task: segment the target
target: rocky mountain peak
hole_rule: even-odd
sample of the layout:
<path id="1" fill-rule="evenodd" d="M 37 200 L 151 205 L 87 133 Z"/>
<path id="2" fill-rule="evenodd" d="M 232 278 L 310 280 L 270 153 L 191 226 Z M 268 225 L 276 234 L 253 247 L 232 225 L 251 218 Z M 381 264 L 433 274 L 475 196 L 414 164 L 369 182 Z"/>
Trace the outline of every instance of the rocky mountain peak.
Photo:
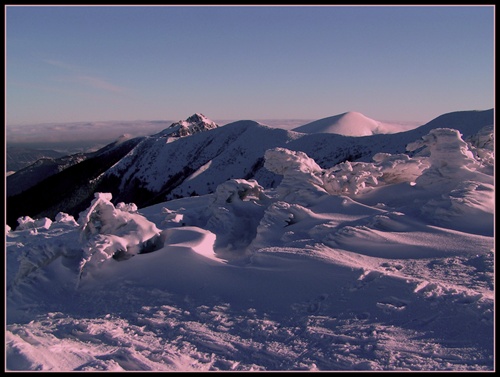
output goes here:
<path id="1" fill-rule="evenodd" d="M 181 120 L 177 122 L 173 123 L 166 129 L 159 133 L 161 136 L 176 137 L 183 137 L 191 135 L 195 133 L 201 132 L 216 128 L 219 126 L 207 117 L 200 113 L 195 113 L 189 117 L 185 120 Z"/>

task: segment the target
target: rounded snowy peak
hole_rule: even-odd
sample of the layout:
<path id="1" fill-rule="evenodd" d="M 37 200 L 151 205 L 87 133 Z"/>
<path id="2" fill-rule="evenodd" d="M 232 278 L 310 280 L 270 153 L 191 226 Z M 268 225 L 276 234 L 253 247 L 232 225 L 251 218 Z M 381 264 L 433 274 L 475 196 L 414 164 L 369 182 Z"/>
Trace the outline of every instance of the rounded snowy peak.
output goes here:
<path id="1" fill-rule="evenodd" d="M 295 128 L 292 131 L 310 134 L 317 133 L 330 133 L 348 136 L 368 136 L 376 134 L 383 134 L 400 132 L 404 130 L 396 124 L 385 123 L 371 119 L 358 112 L 351 111 L 337 115 L 317 120 Z"/>

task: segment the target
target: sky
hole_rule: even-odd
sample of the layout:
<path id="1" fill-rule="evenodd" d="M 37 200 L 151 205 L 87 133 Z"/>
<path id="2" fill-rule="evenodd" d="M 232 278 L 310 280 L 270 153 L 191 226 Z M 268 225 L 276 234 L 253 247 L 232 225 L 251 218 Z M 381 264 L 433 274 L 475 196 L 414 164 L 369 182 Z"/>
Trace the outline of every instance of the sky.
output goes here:
<path id="1" fill-rule="evenodd" d="M 213 120 L 318 119 L 351 111 L 359 112 L 372 119 L 383 121 L 429 121 L 445 113 L 466 110 L 484 110 L 494 107 L 494 6 L 140 6 L 6 6 L 6 122 L 7 126 L 55 122 L 185 119 L 198 111 Z"/>

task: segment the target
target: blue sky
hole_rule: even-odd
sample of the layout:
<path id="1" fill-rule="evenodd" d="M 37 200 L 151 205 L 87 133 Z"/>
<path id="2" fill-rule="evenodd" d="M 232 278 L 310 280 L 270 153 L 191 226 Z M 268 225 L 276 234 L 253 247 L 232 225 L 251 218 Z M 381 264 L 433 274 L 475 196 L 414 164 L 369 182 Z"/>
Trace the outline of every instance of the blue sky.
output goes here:
<path id="1" fill-rule="evenodd" d="M 494 106 L 494 6 L 433 6 L 429 7 L 355 6 L 275 6 L 208 6 L 170 7 L 142 6 L 136 7 L 6 6 L 6 121 L 8 125 L 80 121 L 184 119 L 198 111 L 213 119 L 318 119 L 356 110 L 375 120 L 428 121 L 447 112 L 466 110 L 485 110 Z"/>

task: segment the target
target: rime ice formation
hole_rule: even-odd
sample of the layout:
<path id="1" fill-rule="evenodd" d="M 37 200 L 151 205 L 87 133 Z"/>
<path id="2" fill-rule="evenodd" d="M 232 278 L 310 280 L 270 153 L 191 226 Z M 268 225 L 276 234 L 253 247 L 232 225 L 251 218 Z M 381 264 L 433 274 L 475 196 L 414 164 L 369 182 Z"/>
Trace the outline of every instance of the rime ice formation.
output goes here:
<path id="1" fill-rule="evenodd" d="M 160 233 L 159 229 L 156 226 L 141 215 L 130 212 L 130 209 L 135 209 L 135 205 L 126 205 L 122 203 L 116 208 L 111 202 L 111 194 L 107 193 L 96 193 L 95 198 L 88 209 L 81 213 L 78 221 L 81 231 L 81 236 L 84 243 L 82 260 L 80 264 L 80 269 L 88 268 L 89 263 L 95 265 L 102 263 L 110 258 L 127 259 L 140 252 L 143 244 L 147 241 Z"/>
<path id="2" fill-rule="evenodd" d="M 486 148 L 474 148 L 479 161 L 470 149 L 470 145 L 463 140 L 459 132 L 453 129 L 440 128 L 432 131 L 420 140 L 408 145 L 407 150 L 412 151 L 420 150 L 416 156 L 426 156 L 430 166 L 415 180 L 416 186 L 442 193 L 421 204 L 421 211 L 434 223 L 453 222 L 458 230 L 468 226 L 463 223 L 471 223 L 484 230 L 483 223 L 492 220 L 494 208 L 494 181 L 493 176 L 481 172 L 488 169 L 487 165 L 492 165 L 493 161 L 489 158 L 491 145 L 487 140 L 492 136 L 489 132 L 485 138 L 483 131 L 476 139 L 476 145 L 481 145 Z M 481 143 L 480 139 L 487 141 Z"/>
<path id="3" fill-rule="evenodd" d="M 291 151 L 285 148 L 277 148 L 266 151 L 265 156 L 265 168 L 276 174 L 283 175 L 283 179 L 277 189 L 280 199 L 301 203 L 305 205 L 326 194 L 321 176 L 322 170 L 313 159 L 309 158 L 304 152 L 296 151 Z"/>

